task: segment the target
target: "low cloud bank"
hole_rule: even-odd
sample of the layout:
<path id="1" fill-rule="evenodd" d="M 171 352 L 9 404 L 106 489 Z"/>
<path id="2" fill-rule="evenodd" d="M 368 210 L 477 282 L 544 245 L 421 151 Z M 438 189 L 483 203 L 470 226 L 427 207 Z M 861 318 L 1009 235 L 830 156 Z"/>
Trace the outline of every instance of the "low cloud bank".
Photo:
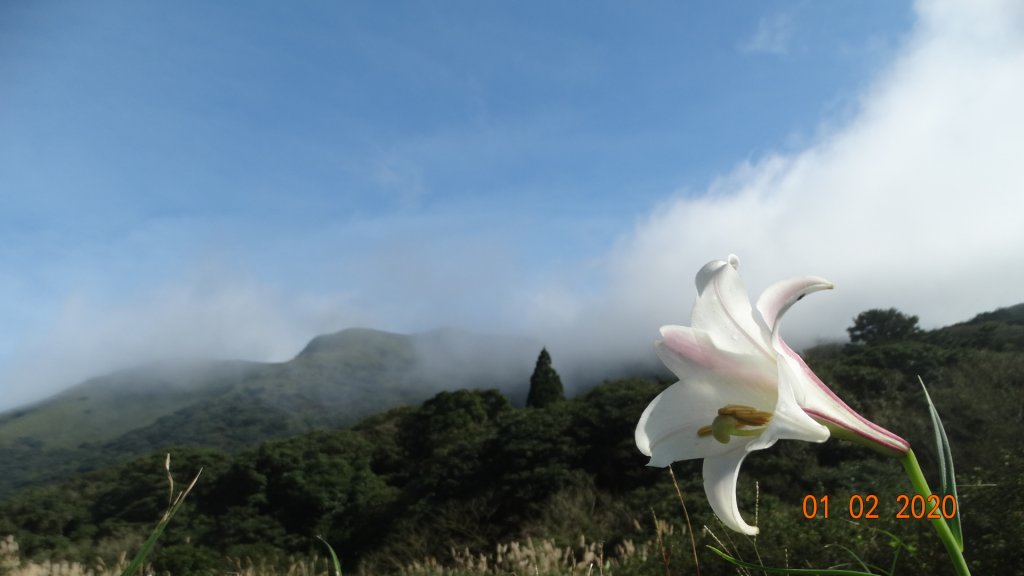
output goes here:
<path id="1" fill-rule="evenodd" d="M 1024 203 L 1024 174 L 1020 162 L 1024 134 L 1024 5 L 1013 1 L 958 2 L 919 2 L 917 23 L 899 56 L 862 95 L 860 110 L 845 124 L 798 153 L 772 156 L 743 164 L 699 194 L 680 194 L 655 209 L 624 238 L 606 260 L 609 280 L 608 292 L 582 306 L 561 336 L 575 364 L 589 357 L 638 357 L 649 346 L 661 324 L 686 324 L 694 297 L 693 275 L 707 261 L 735 253 L 741 257 L 741 271 L 753 298 L 770 283 L 790 276 L 820 275 L 836 283 L 836 291 L 816 294 L 797 305 L 786 319 L 785 334 L 800 347 L 822 339 L 842 339 L 855 314 L 874 307 L 894 307 L 919 316 L 924 327 L 936 327 L 967 319 L 979 312 L 1024 301 L 1024 228 L 1019 221 Z"/>
<path id="2" fill-rule="evenodd" d="M 93 375 L 158 358 L 193 356 L 285 360 L 298 352 L 311 336 L 353 325 L 399 330 L 405 316 L 408 331 L 456 325 L 485 332 L 526 334 L 547 347 L 570 386 L 598 377 L 609 365 L 654 363 L 652 343 L 661 324 L 686 324 L 695 294 L 693 276 L 706 261 L 737 253 L 752 298 L 775 280 L 809 273 L 833 280 L 837 290 L 813 295 L 795 307 L 786 319 L 785 334 L 798 348 L 822 339 L 841 339 L 856 313 L 875 307 L 894 307 L 919 316 L 925 328 L 965 320 L 979 312 L 1024 301 L 1024 227 L 1019 223 L 1024 203 L 1024 171 L 1020 164 L 1024 131 L 1024 4 L 1011 0 L 939 1 L 917 3 L 917 24 L 896 59 L 862 94 L 859 112 L 803 150 L 745 161 L 705 190 L 681 192 L 664 201 L 623 236 L 612 251 L 582 268 L 598 271 L 604 284 L 586 296 L 573 278 L 552 276 L 543 284 L 516 276 L 494 250 L 443 244 L 443 265 L 438 272 L 427 257 L 438 252 L 419 245 L 398 252 L 400 261 L 378 257 L 378 269 L 349 270 L 351 292 L 336 296 L 312 296 L 204 273 L 130 302 L 104 303 L 82 296 L 71 297 L 51 329 L 25 342 L 0 375 L 6 386 L 0 409 L 37 399 Z M 396 275 L 386 271 L 412 261 L 424 270 Z M 499 246 L 498 238 L 488 238 L 486 246 Z"/>

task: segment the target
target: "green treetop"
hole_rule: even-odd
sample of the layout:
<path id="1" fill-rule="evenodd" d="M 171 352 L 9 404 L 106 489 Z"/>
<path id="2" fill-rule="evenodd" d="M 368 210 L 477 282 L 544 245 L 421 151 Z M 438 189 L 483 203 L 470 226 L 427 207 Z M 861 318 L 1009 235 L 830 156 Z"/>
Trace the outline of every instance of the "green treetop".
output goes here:
<path id="1" fill-rule="evenodd" d="M 528 407 L 542 408 L 565 399 L 563 387 L 559 376 L 551 364 L 551 356 L 543 347 L 530 380 L 530 387 L 527 402 Z"/>
<path id="2" fill-rule="evenodd" d="M 909 316 L 894 308 L 884 309 L 874 309 L 863 312 L 855 318 L 853 326 L 847 329 L 852 343 L 874 344 L 903 341 L 915 339 L 921 335 L 921 329 L 917 326 L 918 316 Z"/>

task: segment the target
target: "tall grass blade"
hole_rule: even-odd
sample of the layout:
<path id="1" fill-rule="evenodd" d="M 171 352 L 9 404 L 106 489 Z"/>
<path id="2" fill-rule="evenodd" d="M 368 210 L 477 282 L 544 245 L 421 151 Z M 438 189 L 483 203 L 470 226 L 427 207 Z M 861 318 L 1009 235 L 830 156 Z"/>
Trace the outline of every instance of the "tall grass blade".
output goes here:
<path id="1" fill-rule="evenodd" d="M 830 547 L 836 547 L 841 549 L 848 553 L 861 568 L 866 572 L 871 573 L 871 568 L 865 563 L 863 559 L 858 555 L 850 548 L 846 546 L 838 544 L 832 544 L 824 546 L 827 548 Z"/>
<path id="2" fill-rule="evenodd" d="M 696 576 L 701 576 L 700 567 L 695 536 L 682 493 L 674 473 L 673 467 L 669 464 L 668 468 L 683 512 L 690 538 L 695 566 Z"/>
<path id="3" fill-rule="evenodd" d="M 317 537 L 327 548 L 329 552 L 331 557 L 334 570 L 334 576 L 342 576 L 342 573 L 339 559 L 335 552 L 328 542 L 322 537 L 318 535 Z"/>
<path id="4" fill-rule="evenodd" d="M 134 576 L 143 565 L 151 550 L 162 534 L 171 519 L 184 503 L 185 499 L 197 482 L 202 472 L 201 468 L 187 488 L 171 500 L 167 509 L 161 519 L 142 546 L 139 552 L 128 566 L 120 576 Z M 170 473 L 170 456 L 168 453 L 165 463 L 165 467 L 173 495 L 173 479 Z"/>
<path id="5" fill-rule="evenodd" d="M 942 496 L 951 495 L 957 504 L 955 513 L 952 518 L 946 520 L 961 552 L 964 550 L 962 530 L 960 519 L 960 504 L 958 496 L 952 455 L 950 445 L 939 415 L 920 376 L 917 376 L 925 394 L 933 427 L 937 449 L 939 455 L 940 475 L 940 492 Z"/>

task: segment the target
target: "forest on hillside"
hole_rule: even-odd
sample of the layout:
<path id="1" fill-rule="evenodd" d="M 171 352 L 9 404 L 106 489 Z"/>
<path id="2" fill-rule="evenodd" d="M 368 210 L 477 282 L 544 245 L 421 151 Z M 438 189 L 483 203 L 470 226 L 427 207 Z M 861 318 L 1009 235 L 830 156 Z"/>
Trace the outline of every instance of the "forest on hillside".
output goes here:
<path id="1" fill-rule="evenodd" d="M 444 391 L 417 407 L 401 407 L 368 418 L 349 428 L 320 431 L 270 442 L 240 453 L 183 447 L 172 451 L 172 467 L 179 484 L 204 469 L 198 483 L 151 556 L 155 573 L 223 574 L 245 558 L 285 567 L 296 559 L 324 555 L 320 535 L 337 551 L 348 574 L 414 573 L 414 566 L 466 566 L 469 558 L 486 558 L 496 570 L 502 545 L 548 542 L 565 552 L 561 568 L 596 557 L 611 574 L 691 574 L 699 560 L 701 575 L 734 574 L 736 569 L 711 553 L 706 546 L 722 547 L 761 565 L 802 568 L 858 565 L 892 567 L 900 574 L 942 573 L 948 561 L 926 520 L 896 519 L 898 495 L 912 492 L 897 461 L 835 438 L 821 445 L 787 441 L 748 457 L 739 477 L 739 505 L 762 530 L 755 540 L 732 533 L 712 515 L 704 495 L 699 460 L 674 464 L 686 515 L 668 470 L 647 467 L 633 440 L 634 427 L 648 402 L 671 382 L 646 379 L 609 380 L 577 398 L 562 398 L 549 360 L 538 383 L 549 388 L 520 407 L 495 390 Z M 1024 567 L 1024 447 L 1019 440 L 1024 421 L 1024 320 L 1021 305 L 936 331 L 920 331 L 915 318 L 890 309 L 862 313 L 850 329 L 851 343 L 821 345 L 803 352 L 808 364 L 840 397 L 871 420 L 909 439 L 934 487 L 939 464 L 927 406 L 917 377 L 923 378 L 945 425 L 955 458 L 967 558 L 974 574 L 1020 574 Z M 168 504 L 163 452 L 127 463 L 24 490 L 0 504 L 0 537 L 14 536 L 22 562 L 56 559 L 112 563 L 121 552 L 137 549 Z M 846 505 L 853 495 L 878 495 L 879 519 L 851 521 Z M 829 496 L 834 506 L 830 518 L 805 518 L 801 505 L 808 496 Z"/>

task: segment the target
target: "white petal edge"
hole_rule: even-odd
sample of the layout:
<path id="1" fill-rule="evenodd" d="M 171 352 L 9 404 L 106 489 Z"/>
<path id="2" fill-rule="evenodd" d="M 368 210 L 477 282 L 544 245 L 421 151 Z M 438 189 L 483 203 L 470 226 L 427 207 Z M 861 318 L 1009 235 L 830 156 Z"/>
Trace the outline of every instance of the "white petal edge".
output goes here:
<path id="1" fill-rule="evenodd" d="M 705 491 L 709 502 L 713 510 L 718 517 L 726 526 L 736 531 L 752 536 L 759 534 L 759 528 L 746 524 L 739 512 L 736 492 L 737 480 L 740 467 L 748 452 L 743 448 L 722 454 L 705 458 L 703 465 L 703 475 Z"/>

